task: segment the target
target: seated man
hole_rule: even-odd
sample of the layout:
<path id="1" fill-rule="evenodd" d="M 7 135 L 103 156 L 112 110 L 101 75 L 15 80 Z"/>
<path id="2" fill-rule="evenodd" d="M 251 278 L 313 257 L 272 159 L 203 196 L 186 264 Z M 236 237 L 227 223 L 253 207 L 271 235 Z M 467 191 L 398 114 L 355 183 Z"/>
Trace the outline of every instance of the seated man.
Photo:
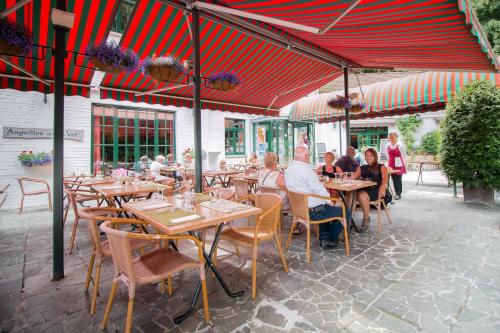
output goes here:
<path id="1" fill-rule="evenodd" d="M 336 163 L 335 162 L 336 172 L 341 174 L 345 172 L 354 172 L 358 169 L 359 165 L 359 163 L 355 160 L 356 154 L 356 150 L 354 147 L 351 146 L 347 147 L 346 155 L 345 155 L 338 159 Z"/>
<path id="2" fill-rule="evenodd" d="M 158 155 L 152 163 L 151 162 L 150 168 L 151 174 L 157 182 L 167 185 L 169 185 L 175 183 L 175 179 L 161 175 L 161 170 L 168 168 L 164 165 L 165 159 L 166 158 L 162 155 Z"/>
<path id="3" fill-rule="evenodd" d="M 313 170 L 309 164 L 309 152 L 307 148 L 303 147 L 296 147 L 294 161 L 287 169 L 284 174 L 287 190 L 329 197 L 329 193 L 319 180 L 318 176 Z M 308 197 L 309 212 L 311 220 L 319 220 L 342 215 L 342 208 L 331 205 L 331 201 L 312 197 Z M 338 236 L 343 230 L 343 226 L 338 220 L 333 222 L 320 224 L 320 247 L 324 250 L 336 247 L 338 244 Z"/>

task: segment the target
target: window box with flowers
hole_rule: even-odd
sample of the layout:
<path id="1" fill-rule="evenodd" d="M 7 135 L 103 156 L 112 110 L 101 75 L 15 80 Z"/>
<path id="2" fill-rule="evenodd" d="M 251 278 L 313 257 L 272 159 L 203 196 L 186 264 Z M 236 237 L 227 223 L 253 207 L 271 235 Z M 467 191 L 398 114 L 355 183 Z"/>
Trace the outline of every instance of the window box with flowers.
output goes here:
<path id="1" fill-rule="evenodd" d="M 53 158 L 52 154 L 51 154 L 44 152 L 35 153 L 30 150 L 26 150 L 28 151 L 21 151 L 17 157 L 17 158 L 23 166 L 29 167 L 38 166 L 51 166 L 52 164 Z"/>

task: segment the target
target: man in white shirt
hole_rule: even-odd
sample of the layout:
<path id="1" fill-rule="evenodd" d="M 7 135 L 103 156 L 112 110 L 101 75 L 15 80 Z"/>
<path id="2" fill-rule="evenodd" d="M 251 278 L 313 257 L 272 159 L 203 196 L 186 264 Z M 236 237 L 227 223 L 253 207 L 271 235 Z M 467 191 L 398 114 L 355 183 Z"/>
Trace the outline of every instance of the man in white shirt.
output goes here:
<path id="1" fill-rule="evenodd" d="M 309 150 L 305 147 L 297 147 L 295 150 L 294 162 L 286 169 L 284 176 L 287 189 L 291 191 L 318 195 L 328 197 L 330 196 L 327 190 L 319 180 L 318 176 L 314 171 L 309 164 Z M 342 215 L 342 211 L 340 207 L 331 206 L 331 201 L 313 197 L 308 197 L 309 212 L 311 220 L 319 220 Z M 338 221 L 320 224 L 320 247 L 323 249 L 335 248 L 338 244 L 338 237 L 343 229 L 343 225 Z"/>
<path id="2" fill-rule="evenodd" d="M 155 181 L 157 181 L 167 185 L 173 184 L 175 181 L 175 179 L 168 177 L 162 176 L 161 174 L 161 170 L 166 168 L 166 167 L 163 163 L 165 162 L 165 158 L 163 155 L 160 155 L 156 156 L 155 161 L 152 162 L 150 166 L 151 175 L 154 177 Z"/>

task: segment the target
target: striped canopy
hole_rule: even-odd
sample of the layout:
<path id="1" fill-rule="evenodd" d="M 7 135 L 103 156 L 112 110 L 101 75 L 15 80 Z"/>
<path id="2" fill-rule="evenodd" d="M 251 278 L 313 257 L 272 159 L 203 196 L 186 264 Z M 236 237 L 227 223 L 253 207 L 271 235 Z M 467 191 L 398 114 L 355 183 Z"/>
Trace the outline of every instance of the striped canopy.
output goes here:
<path id="1" fill-rule="evenodd" d="M 54 59 L 52 49 L 54 45 L 55 32 L 50 21 L 51 8 L 56 8 L 56 0 L 33 0 L 8 16 L 10 20 L 24 26 L 31 32 L 34 44 L 38 45 L 28 57 L 19 57 L 7 56 L 8 60 L 26 70 L 49 82 L 50 86 L 35 80 L 0 60 L 0 88 L 9 88 L 24 91 L 38 91 L 44 93 L 52 93 L 54 89 Z M 65 90 L 65 95 L 78 95 L 89 97 L 89 86 L 93 76 L 94 70 L 89 68 L 88 59 L 81 56 L 74 57 L 73 52 L 84 53 L 88 45 L 106 40 L 118 8 L 119 0 L 67 0 L 67 11 L 75 14 L 74 26 L 67 35 L 67 43 L 66 50 L 70 51 L 67 56 L 65 70 L 65 79 L 66 83 Z M 15 5 L 16 0 L 0 1 L 0 11 Z"/>
<path id="2" fill-rule="evenodd" d="M 202 108 L 278 116 L 280 109 L 337 77 L 342 72 L 337 68 L 285 49 L 214 22 L 200 18 L 201 44 L 201 76 L 206 77 L 213 73 L 221 71 L 235 71 L 242 81 L 238 88 L 228 93 L 208 88 L 202 83 Z M 154 0 L 139 0 L 121 40 L 121 45 L 134 50 L 141 59 L 149 56 L 170 54 L 182 59 L 191 59 L 193 51 L 188 24 L 189 16 L 184 15 L 182 11 Z M 186 86 L 166 91 L 140 95 L 140 93 L 172 85 L 165 83 L 161 83 L 144 74 L 138 72 L 131 74 L 106 75 L 101 84 L 101 97 L 147 103 L 192 107 L 192 86 Z"/>
<path id="3" fill-rule="evenodd" d="M 362 0 L 329 30 L 322 34 L 313 33 L 287 28 L 280 28 L 288 33 L 352 61 L 364 67 L 375 67 L 406 68 L 432 70 L 443 70 L 494 71 L 498 70 L 498 63 L 469 5 L 469 0 L 400 0 L 394 1 Z M 232 8 L 276 18 L 320 29 L 327 27 L 345 10 L 350 6 L 353 0 L 341 0 L 337 1 L 327 0 L 302 1 L 290 0 L 273 1 L 251 0 L 224 0 L 219 1 Z"/>
<path id="4" fill-rule="evenodd" d="M 475 80 L 490 80 L 500 89 L 500 74 L 472 72 L 426 72 L 420 74 L 373 84 L 359 88 L 350 89 L 349 93 L 358 92 L 357 101 L 363 101 L 363 94 L 367 107 L 364 112 L 350 115 L 352 119 L 360 119 L 419 112 L 436 111 L 444 108 L 446 102 L 468 83 Z M 327 105 L 329 100 L 339 95 L 344 96 L 343 90 L 314 96 L 303 98 L 294 103 L 291 108 L 290 116 L 291 120 L 316 120 L 322 122 L 338 121 L 344 119 L 344 110 L 333 109 Z"/>

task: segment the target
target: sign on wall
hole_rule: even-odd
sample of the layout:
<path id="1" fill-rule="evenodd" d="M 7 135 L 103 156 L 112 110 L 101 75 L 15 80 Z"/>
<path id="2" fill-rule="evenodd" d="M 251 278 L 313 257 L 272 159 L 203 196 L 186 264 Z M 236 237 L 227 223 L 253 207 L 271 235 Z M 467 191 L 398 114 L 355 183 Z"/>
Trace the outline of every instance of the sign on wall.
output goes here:
<path id="1" fill-rule="evenodd" d="M 48 128 L 30 128 L 8 127 L 3 126 L 3 138 L 18 139 L 51 139 L 53 136 L 53 130 Z M 64 138 L 70 140 L 83 141 L 84 131 L 82 130 L 68 129 L 64 129 Z"/>
<path id="2" fill-rule="evenodd" d="M 380 150 L 379 154 L 380 158 L 379 157 L 380 161 L 388 161 L 387 151 L 386 148 L 388 144 L 388 139 L 381 139 L 380 142 Z"/>

